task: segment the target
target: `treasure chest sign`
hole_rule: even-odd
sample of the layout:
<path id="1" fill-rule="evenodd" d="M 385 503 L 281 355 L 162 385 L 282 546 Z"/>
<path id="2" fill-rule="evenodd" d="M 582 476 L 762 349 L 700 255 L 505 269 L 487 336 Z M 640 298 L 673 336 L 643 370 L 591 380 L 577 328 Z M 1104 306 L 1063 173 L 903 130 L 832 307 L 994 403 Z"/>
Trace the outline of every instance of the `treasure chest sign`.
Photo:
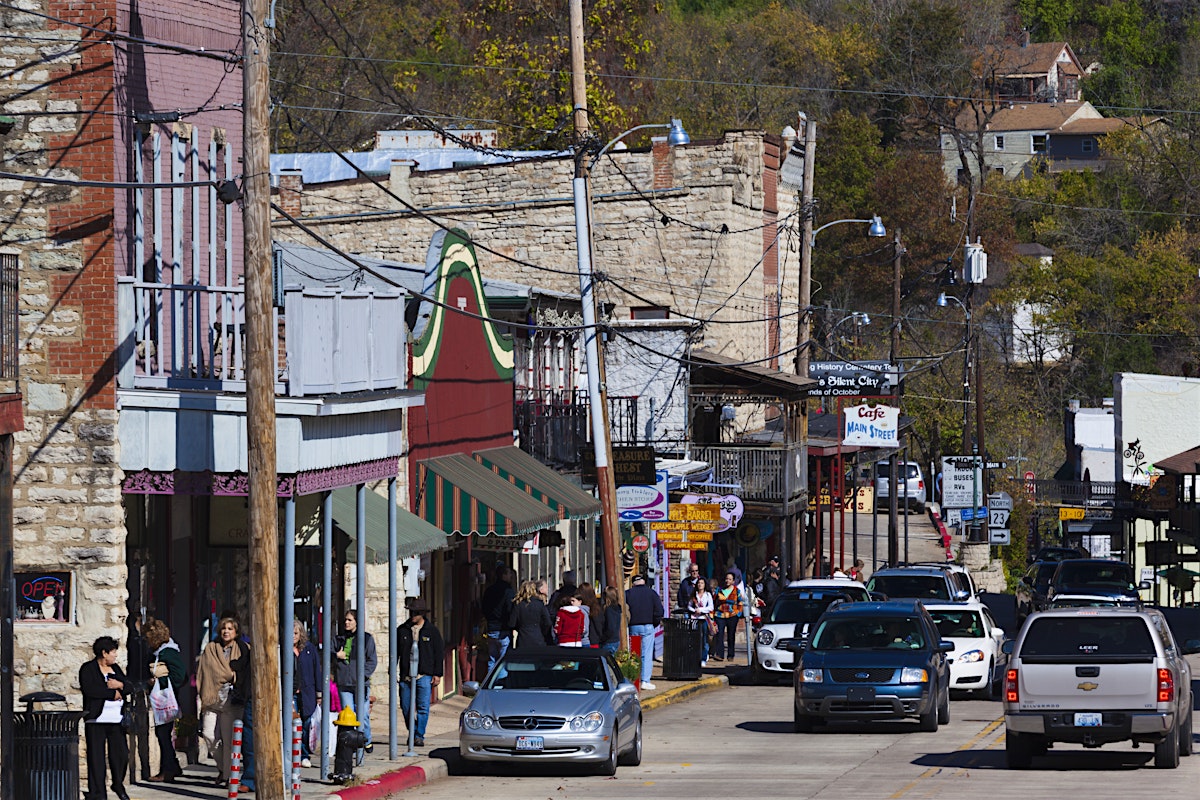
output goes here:
<path id="1" fill-rule="evenodd" d="M 649 523 L 658 542 L 669 550 L 689 550 L 706 549 L 712 541 L 714 533 L 727 529 L 728 523 L 722 516 L 720 504 L 672 503 L 669 509 L 669 520 Z"/>

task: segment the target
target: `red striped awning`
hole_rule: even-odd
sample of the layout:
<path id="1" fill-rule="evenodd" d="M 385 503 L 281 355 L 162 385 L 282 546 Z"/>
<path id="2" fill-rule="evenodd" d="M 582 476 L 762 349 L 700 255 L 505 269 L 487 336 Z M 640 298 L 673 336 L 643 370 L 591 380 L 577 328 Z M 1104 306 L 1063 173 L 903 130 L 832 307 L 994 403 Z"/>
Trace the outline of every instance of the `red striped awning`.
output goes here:
<path id="1" fill-rule="evenodd" d="M 456 454 L 422 460 L 418 463 L 422 490 L 419 505 L 419 515 L 448 534 L 467 534 L 513 536 L 526 535 L 557 524 L 559 515 L 557 511 L 526 493 L 467 455 Z"/>

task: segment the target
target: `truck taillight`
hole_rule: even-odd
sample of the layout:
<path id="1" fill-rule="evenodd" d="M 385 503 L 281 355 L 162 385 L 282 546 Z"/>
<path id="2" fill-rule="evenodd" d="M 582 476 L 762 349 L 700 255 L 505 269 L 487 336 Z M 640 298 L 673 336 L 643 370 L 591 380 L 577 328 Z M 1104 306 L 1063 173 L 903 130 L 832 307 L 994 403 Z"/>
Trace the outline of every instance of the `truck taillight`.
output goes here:
<path id="1" fill-rule="evenodd" d="M 1158 671 L 1158 692 L 1157 694 L 1158 702 L 1170 702 L 1174 700 L 1175 688 L 1175 684 L 1173 675 L 1169 669 L 1160 668 Z"/>
<path id="2" fill-rule="evenodd" d="M 1019 702 L 1018 677 L 1018 672 L 1015 668 L 1006 670 L 1004 693 L 1006 702 L 1015 703 Z"/>

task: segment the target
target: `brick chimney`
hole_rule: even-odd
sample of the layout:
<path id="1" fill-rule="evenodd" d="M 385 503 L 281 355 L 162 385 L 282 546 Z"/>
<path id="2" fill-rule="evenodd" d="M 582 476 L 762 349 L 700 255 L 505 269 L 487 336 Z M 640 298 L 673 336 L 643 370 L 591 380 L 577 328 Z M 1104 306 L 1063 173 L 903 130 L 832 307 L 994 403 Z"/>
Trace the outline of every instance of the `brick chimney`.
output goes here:
<path id="1" fill-rule="evenodd" d="M 303 184 L 302 171 L 298 169 L 282 169 L 279 176 L 278 187 L 279 191 L 278 198 L 278 204 L 283 211 L 294 217 L 301 216 L 303 208 Z"/>
<path id="2" fill-rule="evenodd" d="M 668 142 L 667 137 L 652 137 L 652 146 L 653 189 L 657 190 L 669 188 L 675 185 L 673 166 L 672 149 Z"/>

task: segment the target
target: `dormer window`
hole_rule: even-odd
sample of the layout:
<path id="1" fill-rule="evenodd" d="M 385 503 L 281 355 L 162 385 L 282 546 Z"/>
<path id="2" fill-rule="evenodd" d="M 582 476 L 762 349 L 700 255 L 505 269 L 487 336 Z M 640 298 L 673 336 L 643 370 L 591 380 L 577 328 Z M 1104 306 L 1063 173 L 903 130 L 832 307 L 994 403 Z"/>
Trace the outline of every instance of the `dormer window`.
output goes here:
<path id="1" fill-rule="evenodd" d="M 995 138 L 995 151 L 1003 151 L 1005 146 L 1004 136 L 998 134 Z"/>

